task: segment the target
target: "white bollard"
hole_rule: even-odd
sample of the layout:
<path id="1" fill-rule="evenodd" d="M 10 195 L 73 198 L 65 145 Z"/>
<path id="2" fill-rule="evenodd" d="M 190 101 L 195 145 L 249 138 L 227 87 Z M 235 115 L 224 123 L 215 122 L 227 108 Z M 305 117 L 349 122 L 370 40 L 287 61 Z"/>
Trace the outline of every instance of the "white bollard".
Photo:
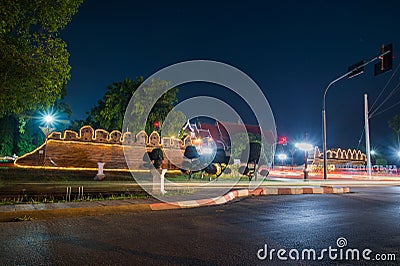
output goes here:
<path id="1" fill-rule="evenodd" d="M 72 187 L 67 187 L 66 190 L 66 201 L 70 201 L 71 197 L 71 195 Z"/>
<path id="2" fill-rule="evenodd" d="M 153 168 L 153 169 L 150 170 L 151 173 L 153 178 L 153 187 L 152 189 L 153 193 L 159 194 L 160 193 L 164 195 L 166 192 L 164 188 L 164 176 L 167 170 L 168 169 L 162 169 L 161 171 L 161 175 L 160 172 L 158 170 Z"/>
<path id="3" fill-rule="evenodd" d="M 103 170 L 104 168 L 105 163 L 101 162 L 96 163 L 98 164 L 98 172 L 95 178 L 94 179 L 94 180 L 98 180 L 100 181 L 104 179 L 105 177 Z"/>
<path id="4" fill-rule="evenodd" d="M 161 177 L 160 188 L 161 193 L 164 195 L 166 193 L 164 183 L 165 183 L 164 180 L 165 173 L 167 172 L 167 169 L 162 169 L 160 177 Z"/>

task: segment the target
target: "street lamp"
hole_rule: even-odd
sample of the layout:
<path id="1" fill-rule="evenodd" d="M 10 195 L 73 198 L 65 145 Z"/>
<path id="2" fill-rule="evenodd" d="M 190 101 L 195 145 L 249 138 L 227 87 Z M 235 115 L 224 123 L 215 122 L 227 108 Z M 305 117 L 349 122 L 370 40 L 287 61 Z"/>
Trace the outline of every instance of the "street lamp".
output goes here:
<path id="1" fill-rule="evenodd" d="M 284 162 L 287 158 L 287 155 L 283 153 L 278 155 L 278 159 L 282 161 L 282 168 L 283 170 Z"/>
<path id="2" fill-rule="evenodd" d="M 307 180 L 308 178 L 308 164 L 307 166 L 308 151 L 313 149 L 313 146 L 311 144 L 303 142 L 304 143 L 296 143 L 295 146 L 297 148 L 304 151 L 304 159 L 305 161 L 304 166 L 304 171 L 303 169 L 304 175 L 304 180 Z"/>
<path id="3" fill-rule="evenodd" d="M 46 125 L 44 135 L 45 133 L 45 146 L 43 158 L 43 164 L 44 166 L 46 162 L 47 144 L 47 140 L 49 135 L 50 127 L 55 120 L 54 116 L 50 113 L 43 115 L 43 120 L 45 124 Z"/>
<path id="4" fill-rule="evenodd" d="M 392 52 L 392 45 L 390 44 L 386 46 L 382 46 L 382 52 L 379 56 L 374 57 L 368 61 L 362 61 L 350 67 L 348 72 L 337 78 L 329 83 L 324 92 L 323 99 L 323 107 L 322 111 L 323 121 L 323 171 L 324 179 L 327 180 L 327 154 L 326 131 L 326 96 L 329 89 L 333 84 L 346 77 L 350 78 L 362 73 L 364 72 L 364 67 L 376 60 L 381 60 L 381 64 L 376 65 L 375 68 L 379 71 L 375 71 L 375 75 L 385 72 L 391 69 L 391 63 L 390 58 L 391 60 L 393 55 Z M 385 59 L 390 62 L 385 64 L 384 61 Z"/>

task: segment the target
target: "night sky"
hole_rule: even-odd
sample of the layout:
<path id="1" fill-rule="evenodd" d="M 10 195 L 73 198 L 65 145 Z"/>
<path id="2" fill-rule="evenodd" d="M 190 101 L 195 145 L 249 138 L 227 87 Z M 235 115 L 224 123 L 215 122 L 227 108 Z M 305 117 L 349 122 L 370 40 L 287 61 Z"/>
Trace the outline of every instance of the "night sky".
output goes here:
<path id="1" fill-rule="evenodd" d="M 108 85 L 115 81 L 142 76 L 147 77 L 166 66 L 187 60 L 204 59 L 220 61 L 236 67 L 249 75 L 262 89 L 268 100 L 275 117 L 278 135 L 286 135 L 289 141 L 302 140 L 307 131 L 310 141 L 321 147 L 322 139 L 322 120 L 321 116 L 323 91 L 329 82 L 347 71 L 347 67 L 361 60 L 369 59 L 379 54 L 382 44 L 393 43 L 395 56 L 393 71 L 374 77 L 372 64 L 366 67 L 364 74 L 352 79 L 344 79 L 330 89 L 327 97 L 328 147 L 356 148 L 364 126 L 363 117 L 363 94 L 369 93 L 370 108 L 387 81 L 394 74 L 393 79 L 374 107 L 378 106 L 400 82 L 400 75 L 394 71 L 398 65 L 397 55 L 400 48 L 400 1 L 394 1 L 124 1 L 116 0 L 112 1 L 86 0 L 61 35 L 67 43 L 70 54 L 71 78 L 67 88 L 67 101 L 72 107 L 74 119 L 84 119 L 88 110 L 102 97 Z M 370 122 L 372 147 L 383 150 L 395 144 L 395 138 L 387 122 L 393 115 L 400 112 L 400 104 L 389 110 L 371 118 Z M 209 83 L 183 85 L 179 94 L 181 100 L 195 95 L 212 94 L 234 104 L 236 100 L 215 89 Z M 400 93 L 396 93 L 378 111 L 382 111 L 400 101 Z M 366 147 L 363 139 L 360 147 Z M 247 121 L 253 123 L 249 115 Z"/>

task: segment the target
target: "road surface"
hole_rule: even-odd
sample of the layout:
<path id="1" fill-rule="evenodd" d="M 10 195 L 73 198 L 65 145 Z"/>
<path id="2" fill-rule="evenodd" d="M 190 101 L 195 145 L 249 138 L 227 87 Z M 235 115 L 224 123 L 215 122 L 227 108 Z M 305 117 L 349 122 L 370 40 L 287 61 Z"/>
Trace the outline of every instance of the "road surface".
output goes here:
<path id="1" fill-rule="evenodd" d="M 377 264 L 375 255 L 380 255 L 388 260 L 383 265 L 398 265 L 400 260 L 400 187 L 380 187 L 378 188 L 351 188 L 355 193 L 339 195 L 301 195 L 258 197 L 247 198 L 224 205 L 191 209 L 163 211 L 50 220 L 44 221 L 29 221 L 0 224 L 0 265 L 180 265 L 321 265 Z M 354 260 L 350 252 L 347 260 L 330 259 L 329 255 L 333 256 L 345 255 L 348 249 L 358 249 L 360 253 L 367 249 L 371 250 L 366 256 L 372 261 L 367 261 L 362 257 L 360 261 Z M 330 254 L 320 252 L 330 247 L 338 250 Z M 280 260 L 277 255 L 278 248 L 287 251 L 279 256 L 288 260 Z M 317 251 L 315 261 L 312 255 L 310 249 Z M 300 260 L 296 260 L 296 251 L 289 251 L 296 249 Z M 264 251 L 267 244 L 267 257 Z M 276 250 L 269 258 L 272 249 Z M 301 260 L 303 253 L 305 259 Z"/>

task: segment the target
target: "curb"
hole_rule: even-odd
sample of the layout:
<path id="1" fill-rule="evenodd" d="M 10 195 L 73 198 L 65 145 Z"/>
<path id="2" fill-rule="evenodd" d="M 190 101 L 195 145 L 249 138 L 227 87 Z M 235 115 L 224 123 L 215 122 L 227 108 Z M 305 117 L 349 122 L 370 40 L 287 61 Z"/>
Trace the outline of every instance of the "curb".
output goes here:
<path id="1" fill-rule="evenodd" d="M 223 196 L 219 197 L 198 200 L 184 201 L 175 202 L 169 203 L 157 203 L 149 204 L 150 209 L 154 211 L 175 209 L 190 208 L 224 204 L 238 198 L 253 196 L 287 195 L 314 194 L 338 194 L 349 193 L 350 191 L 349 187 L 322 186 L 323 187 L 314 187 L 272 188 L 258 188 L 253 190 L 245 189 L 235 190 L 228 193 Z"/>
<path id="2" fill-rule="evenodd" d="M 67 208 L 36 210 L 21 210 L 17 211 L 1 212 L 0 222 L 5 222 L 18 221 L 18 218 L 22 218 L 19 220 L 43 220 L 55 218 L 66 218 L 101 215 L 112 214 L 130 213 L 135 212 L 154 211 L 191 208 L 224 204 L 238 198 L 253 196 L 286 195 L 313 194 L 336 194 L 349 193 L 350 191 L 349 187 L 343 187 L 325 186 L 323 187 L 303 187 L 273 188 L 258 188 L 253 190 L 245 189 L 233 190 L 223 196 L 214 198 L 166 203 L 136 204 L 128 204 L 112 206 L 95 206 L 89 207 Z"/>

